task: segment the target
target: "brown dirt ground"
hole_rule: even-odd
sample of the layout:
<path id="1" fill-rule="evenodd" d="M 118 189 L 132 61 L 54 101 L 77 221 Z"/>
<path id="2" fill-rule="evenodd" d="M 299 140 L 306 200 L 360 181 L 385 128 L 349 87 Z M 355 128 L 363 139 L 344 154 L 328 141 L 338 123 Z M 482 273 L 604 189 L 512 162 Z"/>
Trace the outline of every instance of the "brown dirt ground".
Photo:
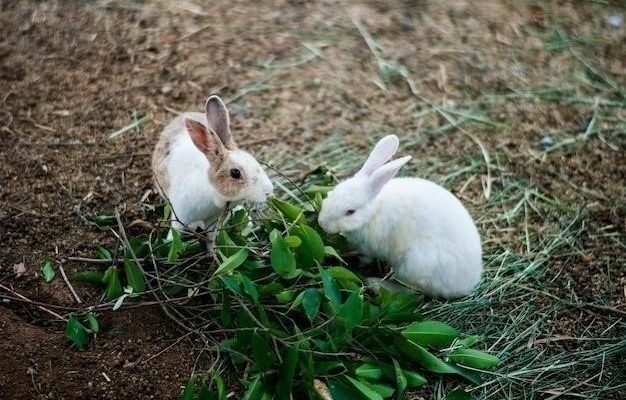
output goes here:
<path id="1" fill-rule="evenodd" d="M 549 51 L 535 32 L 548 35 L 558 23 L 562 31 L 596 37 L 598 45 L 585 47 L 595 64 L 623 88 L 626 81 L 625 32 L 603 24 L 605 10 L 625 11 L 617 2 L 605 9 L 587 2 L 482 2 L 479 7 L 466 0 L 395 2 L 371 1 L 346 5 L 331 1 L 221 2 L 159 2 L 149 5 L 138 2 L 0 1 L 0 36 L 0 283 L 33 300 L 68 307 L 76 305 L 62 280 L 46 285 L 37 274 L 45 259 L 60 260 L 70 256 L 93 256 L 94 243 L 111 243 L 111 233 L 87 223 L 89 217 L 119 208 L 127 221 L 139 219 L 155 222 L 150 208 L 157 200 L 154 195 L 141 199 L 151 188 L 150 155 L 158 133 L 177 110 L 197 110 L 210 92 L 231 99 L 232 127 L 239 140 L 261 154 L 305 148 L 336 131 L 352 133 L 354 146 L 364 147 L 369 143 L 361 132 L 419 132 L 421 128 L 407 111 L 414 101 L 404 84 L 396 84 L 384 92 L 373 82 L 377 64 L 348 16 L 358 15 L 386 53 L 406 65 L 425 99 L 459 103 L 516 87 L 553 87 L 575 83 L 558 81 L 575 73 L 572 57 Z M 36 308 L 14 300 L 0 306 L 0 398 L 103 398 L 176 398 L 194 363 L 188 339 L 175 343 L 180 334 L 155 308 L 132 309 L 102 315 L 105 331 L 84 351 L 76 351 L 65 339 L 61 324 Z M 504 124 L 501 132 L 467 128 L 489 148 L 500 151 L 510 159 L 513 171 L 564 201 L 590 203 L 589 232 L 624 233 L 626 214 L 623 204 L 626 172 L 623 141 L 616 146 L 597 139 L 576 152 L 528 164 L 529 150 L 535 150 L 543 132 L 560 129 L 578 131 L 590 120 L 589 105 L 517 99 L 488 105 L 490 117 Z M 611 307 L 626 310 L 624 265 L 608 277 L 604 269 L 606 259 L 624 260 L 624 248 L 609 239 L 591 234 L 580 239 L 578 254 L 566 265 L 556 264 L 552 279 L 563 283 L 561 296 L 591 302 L 601 299 Z M 443 135 L 412 151 L 417 158 L 444 157 L 476 150 L 474 143 L 459 135 Z M 562 332 L 582 330 L 599 317 L 580 312 L 561 318 Z M 110 141 L 108 134 L 132 122 L 132 111 L 151 117 L 149 122 Z M 464 195 L 469 202 L 479 202 L 480 183 L 475 181 Z M 301 62 L 309 54 L 302 43 L 315 44 L 323 58 Z M 99 301 L 88 287 L 76 286 L 87 305 Z M 24 277 L 16 278 L 12 266 L 23 261 L 28 271 Z M 68 273 L 86 267 L 83 263 L 65 263 Z M 144 364 L 133 362 L 146 359 L 173 344 L 172 348 Z M 616 320 L 599 318 L 599 332 Z"/>

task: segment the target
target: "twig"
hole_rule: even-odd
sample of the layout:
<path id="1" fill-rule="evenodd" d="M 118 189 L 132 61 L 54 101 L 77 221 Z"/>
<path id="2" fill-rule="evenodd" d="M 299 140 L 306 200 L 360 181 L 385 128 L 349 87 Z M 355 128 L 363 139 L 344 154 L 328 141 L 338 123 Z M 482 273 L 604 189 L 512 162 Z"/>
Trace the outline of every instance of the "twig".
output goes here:
<path id="1" fill-rule="evenodd" d="M 119 264 L 123 263 L 123 259 L 99 259 L 83 257 L 68 257 L 63 260 L 72 261 L 83 262 L 97 264 Z M 145 261 L 144 257 L 137 260 L 141 261 Z"/>
<path id="2" fill-rule="evenodd" d="M 486 168 L 487 176 L 487 183 L 483 182 L 483 192 L 485 199 L 489 200 L 491 192 L 491 184 L 492 186 L 491 179 L 492 181 L 491 174 L 491 167 L 490 169 L 491 164 L 489 154 L 487 150 L 481 141 L 470 133 L 465 131 L 465 129 L 458 127 L 461 131 L 465 133 L 472 141 L 478 145 L 480 149 L 484 159 Z"/>
<path id="3" fill-rule="evenodd" d="M 43 306 L 71 312 L 83 312 L 86 310 L 92 311 L 109 310 L 114 303 L 114 301 L 99 304 L 92 306 L 81 307 L 73 306 L 65 306 L 40 302 L 21 297 L 17 297 L 16 295 L 10 295 L 0 294 L 0 298 L 9 299 L 7 300 L 23 302 L 37 306 Z M 148 301 L 129 303 L 125 305 L 125 308 L 132 308 L 147 307 L 157 305 L 161 303 L 173 303 L 177 304 L 180 302 L 185 302 L 189 300 L 186 298 L 173 298 L 159 301 Z"/>
<path id="4" fill-rule="evenodd" d="M 148 286 L 155 299 L 159 304 L 164 313 L 186 331 L 198 333 L 201 339 L 208 345 L 208 339 L 202 332 L 195 328 L 190 327 L 186 325 L 177 318 L 173 316 L 170 311 L 157 295 L 157 291 L 153 287 L 149 279 L 145 279 Z M 121 221 L 119 210 L 116 207 L 115 215 L 119 231 L 119 235 L 131 255 L 133 260 L 145 275 L 144 269 L 131 246 L 128 239 L 123 225 Z"/>
<path id="5" fill-rule="evenodd" d="M 615 307 L 598 304 L 588 303 L 576 304 L 578 303 L 573 303 L 573 305 L 579 305 L 583 307 L 593 308 L 601 310 L 606 311 L 624 316 L 626 316 L 626 311 L 622 310 L 619 309 Z"/>
<path id="6" fill-rule="evenodd" d="M 210 23 L 205 25 L 183 36 L 179 39 L 178 38 L 177 42 L 181 42 L 186 40 L 195 35 L 211 27 L 211 26 L 215 26 L 213 22 Z"/>
<path id="7" fill-rule="evenodd" d="M 59 270 L 61 273 L 63 279 L 70 290 L 73 296 L 78 304 L 82 304 L 82 301 L 68 279 L 63 267 L 62 262 L 58 263 Z"/>
<path id="8" fill-rule="evenodd" d="M 14 295 L 24 301 L 28 303 L 32 304 L 39 309 L 53 316 L 58 319 L 63 321 L 67 321 L 67 318 L 66 318 L 55 312 L 43 306 L 39 305 L 35 302 L 15 291 L 7 287 L 2 284 L 0 284 L 0 288 Z"/>
<path id="9" fill-rule="evenodd" d="M 141 361 L 142 364 L 146 364 L 153 359 L 159 356 L 180 342 L 194 332 L 192 331 L 188 331 L 188 332 L 184 334 L 175 341 L 169 345 L 159 351 L 145 360 Z"/>
<path id="10" fill-rule="evenodd" d="M 557 391 L 548 391 L 544 392 L 547 393 L 554 394 L 546 399 L 549 400 L 553 400 L 558 398 L 564 395 L 572 396 L 576 395 L 570 392 L 577 388 L 586 384 L 596 378 L 601 374 L 599 373 L 590 378 L 575 385 L 563 391 L 555 392 Z"/>
<path id="11" fill-rule="evenodd" d="M 316 204 L 312 200 L 308 194 L 301 188 L 299 184 L 295 183 L 293 179 L 284 174 L 275 167 L 265 162 L 260 162 L 260 163 L 274 172 L 279 176 L 288 181 L 291 185 L 295 187 L 300 194 L 305 197 L 306 201 L 317 211 Z"/>
<path id="12" fill-rule="evenodd" d="M 143 116 L 143 117 L 135 120 L 135 121 L 128 125 L 114 132 L 109 135 L 109 139 L 113 139 L 118 136 L 128 131 L 139 127 L 141 124 L 150 120 L 150 116 Z"/>

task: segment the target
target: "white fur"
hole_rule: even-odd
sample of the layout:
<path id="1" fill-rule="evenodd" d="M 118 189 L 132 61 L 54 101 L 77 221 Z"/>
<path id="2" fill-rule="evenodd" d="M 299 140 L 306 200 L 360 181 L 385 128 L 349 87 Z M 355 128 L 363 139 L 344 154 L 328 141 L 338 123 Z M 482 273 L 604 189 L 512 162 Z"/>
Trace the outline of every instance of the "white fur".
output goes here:
<path id="1" fill-rule="evenodd" d="M 211 183 L 209 176 L 210 163 L 206 156 L 194 143 L 185 126 L 185 119 L 192 119 L 200 122 L 205 126 L 210 126 L 206 114 L 194 113 L 185 113 L 172 121 L 165 129 L 172 138 L 169 148 L 169 153 L 164 160 L 166 167 L 168 186 L 166 193 L 161 193 L 170 201 L 173 210 L 172 221 L 172 227 L 180 231 L 186 226 L 194 229 L 199 226 L 204 227 L 217 218 L 224 209 L 227 203 L 237 204 L 244 201 L 265 202 L 268 196 L 273 190 L 272 183 L 256 159 L 249 153 L 240 149 L 227 150 L 227 158 L 241 170 L 242 174 L 247 180 L 245 186 L 234 196 L 226 199 Z"/>
<path id="2" fill-rule="evenodd" d="M 409 158 L 394 160 L 380 167 L 369 175 L 360 173 L 337 186 L 324 201 L 319 217 L 320 226 L 330 232 L 340 232 L 365 255 L 383 260 L 390 264 L 397 279 L 430 295 L 450 298 L 468 295 L 480 280 L 482 271 L 482 251 L 479 233 L 469 213 L 458 199 L 444 188 L 432 182 L 417 178 L 391 178 Z M 377 188 L 376 179 L 381 179 L 380 175 L 388 176 L 386 183 Z M 346 210 L 356 210 L 352 215 L 346 215 Z"/>
<path id="3" fill-rule="evenodd" d="M 382 139 L 377 143 L 358 173 L 359 174 L 371 175 L 374 171 L 385 164 L 397 151 L 399 144 L 397 137 L 394 135 L 388 135 Z"/>
<path id="4" fill-rule="evenodd" d="M 209 160 L 196 148 L 188 134 L 180 134 L 172 144 L 167 163 L 167 168 L 170 180 L 169 199 L 173 209 L 172 226 L 180 231 L 185 224 L 194 227 L 193 225 L 216 218 L 225 207 L 226 201 L 208 182 Z"/>

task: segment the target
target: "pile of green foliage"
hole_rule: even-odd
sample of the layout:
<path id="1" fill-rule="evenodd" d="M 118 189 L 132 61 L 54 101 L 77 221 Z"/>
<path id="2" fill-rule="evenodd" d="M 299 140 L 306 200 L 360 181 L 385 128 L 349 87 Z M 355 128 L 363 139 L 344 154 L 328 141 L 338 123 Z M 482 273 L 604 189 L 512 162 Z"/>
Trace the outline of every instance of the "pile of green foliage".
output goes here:
<path id="1" fill-rule="evenodd" d="M 241 387 L 243 399 L 360 399 L 379 400 L 388 398 L 403 399 L 408 391 L 423 385 L 438 374 L 454 375 L 475 384 L 480 382 L 478 370 L 491 368 L 499 362 L 496 357 L 472 348 L 479 338 L 473 336 L 464 337 L 444 322 L 425 320 L 419 313 L 419 296 L 413 293 L 369 290 L 356 272 L 355 262 L 348 263 L 349 248 L 340 236 L 326 235 L 315 222 L 325 187 L 312 185 L 298 195 L 289 193 L 293 202 L 273 198 L 264 213 L 252 214 L 240 207 L 225 214 L 210 245 L 200 236 L 181 236 L 174 231 L 166 241 L 167 229 L 127 239 L 121 221 L 118 227 L 122 245 L 117 252 L 124 257 L 123 269 L 112 266 L 104 272 L 90 271 L 78 273 L 74 279 L 101 284 L 105 287 L 104 296 L 116 309 L 137 296 L 155 296 L 166 312 L 181 326 L 201 336 L 215 357 L 220 359 L 221 370 L 196 371 L 186 385 L 182 395 L 185 400 L 226 399 L 226 385 L 222 376 L 236 378 L 232 385 Z M 87 328 L 72 316 L 67 329 L 68 336 L 80 347 L 86 344 L 94 323 L 92 314 Z M 114 259 L 108 250 L 100 248 L 99 255 L 106 259 Z M 464 391 L 456 391 L 453 397 L 470 398 Z"/>

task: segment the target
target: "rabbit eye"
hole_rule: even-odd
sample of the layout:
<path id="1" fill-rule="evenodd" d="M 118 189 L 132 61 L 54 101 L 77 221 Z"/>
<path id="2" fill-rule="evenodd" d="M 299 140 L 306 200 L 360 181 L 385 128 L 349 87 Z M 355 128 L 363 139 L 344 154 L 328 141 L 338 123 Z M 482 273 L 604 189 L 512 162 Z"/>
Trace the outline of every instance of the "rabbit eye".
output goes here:
<path id="1" fill-rule="evenodd" d="M 349 216 L 355 213 L 355 210 L 354 209 L 350 209 L 346 211 L 345 214 L 347 216 Z"/>
<path id="2" fill-rule="evenodd" d="M 231 178 L 236 179 L 241 179 L 241 172 L 239 169 L 235 168 L 234 168 L 230 170 L 230 174 Z"/>

